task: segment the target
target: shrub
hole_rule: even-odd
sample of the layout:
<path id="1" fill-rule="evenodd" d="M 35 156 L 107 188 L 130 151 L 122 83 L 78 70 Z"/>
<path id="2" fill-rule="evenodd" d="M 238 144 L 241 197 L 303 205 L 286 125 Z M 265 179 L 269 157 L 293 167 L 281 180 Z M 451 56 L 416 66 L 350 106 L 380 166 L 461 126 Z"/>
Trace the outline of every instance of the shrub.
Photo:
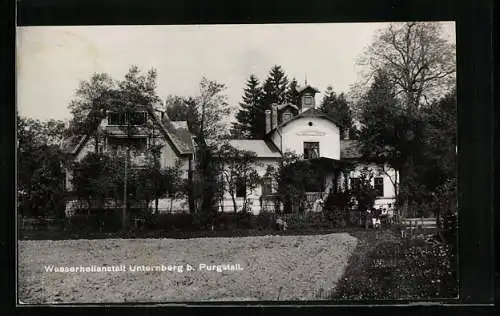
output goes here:
<path id="1" fill-rule="evenodd" d="M 442 224 L 440 225 L 442 238 L 448 243 L 455 244 L 457 240 L 457 212 L 457 193 L 456 180 L 457 179 L 453 178 L 448 180 L 442 185 L 438 188 L 434 198 L 435 207 L 438 212 L 438 216 L 441 215 L 442 217 Z"/>
<path id="2" fill-rule="evenodd" d="M 276 220 L 276 214 L 275 214 L 271 212 L 260 212 L 257 216 L 253 216 L 252 219 L 251 227 L 260 230 L 265 230 L 274 228 Z"/>
<path id="3" fill-rule="evenodd" d="M 442 243 L 430 243 L 420 238 L 416 238 L 404 240 L 389 240 L 383 239 L 379 241 L 370 234 L 363 237 L 364 241 L 359 247 L 363 247 L 353 255 L 352 260 L 337 288 L 333 298 L 354 299 L 421 299 L 453 297 L 457 295 L 456 260 L 453 248 L 449 245 Z"/>
<path id="4" fill-rule="evenodd" d="M 168 214 L 151 215 L 146 218 L 146 227 L 149 229 L 190 229 L 194 228 L 194 220 L 192 214 L 174 214 L 166 213 Z"/>
<path id="5" fill-rule="evenodd" d="M 250 227 L 251 220 L 252 214 L 248 212 L 244 211 L 239 211 L 241 212 L 237 212 L 235 218 L 236 227 L 238 228 L 245 229 L 249 229 Z"/>
<path id="6" fill-rule="evenodd" d="M 122 214 L 120 209 L 92 209 L 89 216 L 87 209 L 80 209 L 69 219 L 66 228 L 67 231 L 72 232 L 86 232 L 90 233 L 95 232 L 116 232 L 120 230 L 122 225 Z"/>

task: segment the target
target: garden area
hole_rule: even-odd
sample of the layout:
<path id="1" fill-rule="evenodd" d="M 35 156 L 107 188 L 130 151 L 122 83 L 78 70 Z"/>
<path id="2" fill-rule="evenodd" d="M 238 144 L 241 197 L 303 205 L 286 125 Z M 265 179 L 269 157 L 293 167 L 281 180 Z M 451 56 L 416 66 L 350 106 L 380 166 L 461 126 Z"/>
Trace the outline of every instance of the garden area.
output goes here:
<path id="1" fill-rule="evenodd" d="M 358 239 L 358 245 L 349 260 L 349 264 L 344 274 L 331 298 L 337 300 L 413 300 L 447 298 L 454 298 L 458 296 L 456 245 L 437 241 L 433 232 L 422 233 L 412 237 L 402 238 L 392 231 L 358 231 L 350 233 Z"/>

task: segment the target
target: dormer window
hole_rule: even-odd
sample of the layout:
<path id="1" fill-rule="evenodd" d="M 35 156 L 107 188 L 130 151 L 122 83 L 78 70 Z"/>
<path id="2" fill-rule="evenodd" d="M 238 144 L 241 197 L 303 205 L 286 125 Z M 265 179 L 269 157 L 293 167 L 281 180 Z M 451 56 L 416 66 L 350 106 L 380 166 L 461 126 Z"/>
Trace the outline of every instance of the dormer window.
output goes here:
<path id="1" fill-rule="evenodd" d="M 311 106 L 313 103 L 313 97 L 309 95 L 306 95 L 304 98 L 304 104 L 308 106 Z"/>

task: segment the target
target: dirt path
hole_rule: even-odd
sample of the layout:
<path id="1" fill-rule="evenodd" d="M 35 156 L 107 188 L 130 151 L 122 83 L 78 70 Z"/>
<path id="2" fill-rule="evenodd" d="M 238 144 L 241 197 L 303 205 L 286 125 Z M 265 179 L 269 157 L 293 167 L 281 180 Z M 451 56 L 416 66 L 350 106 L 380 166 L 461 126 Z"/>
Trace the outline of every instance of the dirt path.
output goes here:
<path id="1" fill-rule="evenodd" d="M 220 300 L 282 300 L 310 300 L 326 298 L 329 291 L 333 290 L 344 271 L 350 255 L 356 246 L 357 239 L 345 233 L 308 236 L 274 236 L 231 238 L 167 239 L 32 241 L 19 241 L 19 299 L 25 303 L 84 303 L 151 302 Z M 182 266 L 182 271 L 148 271 L 144 272 L 130 271 L 135 266 L 168 267 Z M 232 264 L 234 268 L 241 267 L 242 271 L 226 270 L 219 272 L 200 269 L 200 264 L 211 265 Z M 83 269 L 83 272 L 46 272 L 51 266 Z M 126 271 L 92 272 L 85 269 L 95 270 L 103 266 L 116 266 L 115 270 L 124 269 Z M 187 264 L 193 267 L 194 271 L 187 271 Z"/>

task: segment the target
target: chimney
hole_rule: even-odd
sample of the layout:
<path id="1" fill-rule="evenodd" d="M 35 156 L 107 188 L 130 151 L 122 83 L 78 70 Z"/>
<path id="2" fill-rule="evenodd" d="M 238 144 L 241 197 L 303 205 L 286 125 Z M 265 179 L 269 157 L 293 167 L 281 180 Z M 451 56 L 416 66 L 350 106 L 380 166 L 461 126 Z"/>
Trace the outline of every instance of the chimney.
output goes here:
<path id="1" fill-rule="evenodd" d="M 277 104 L 273 104 L 272 107 L 271 128 L 274 129 L 277 127 L 278 121 L 278 108 Z"/>
<path id="2" fill-rule="evenodd" d="M 265 113 L 265 132 L 266 134 L 270 132 L 271 128 L 271 110 L 266 110 Z"/>

